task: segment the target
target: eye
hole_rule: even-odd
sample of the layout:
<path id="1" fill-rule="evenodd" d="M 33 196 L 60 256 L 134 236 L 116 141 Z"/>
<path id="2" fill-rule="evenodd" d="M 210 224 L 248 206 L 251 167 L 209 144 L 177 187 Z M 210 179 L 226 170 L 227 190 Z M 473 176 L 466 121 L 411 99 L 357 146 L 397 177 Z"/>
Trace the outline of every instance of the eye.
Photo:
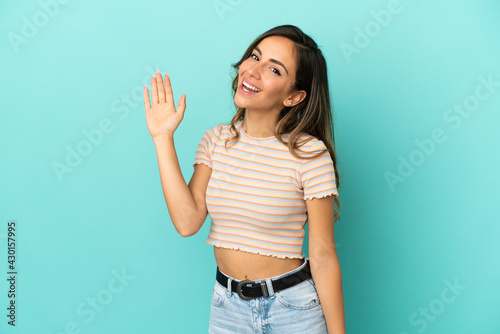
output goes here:
<path id="1" fill-rule="evenodd" d="M 272 66 L 271 71 L 279 76 L 281 76 L 281 74 L 279 70 L 277 68 L 273 67 Z M 252 53 L 249 57 L 249 58 L 253 58 L 253 59 L 258 61 L 259 60 L 258 56 L 254 53 Z"/>

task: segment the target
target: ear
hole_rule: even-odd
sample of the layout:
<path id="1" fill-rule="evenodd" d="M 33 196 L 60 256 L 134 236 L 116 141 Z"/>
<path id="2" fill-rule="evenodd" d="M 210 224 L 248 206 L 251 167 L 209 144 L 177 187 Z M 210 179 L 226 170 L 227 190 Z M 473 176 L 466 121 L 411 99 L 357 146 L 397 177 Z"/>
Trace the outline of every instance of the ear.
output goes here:
<path id="1" fill-rule="evenodd" d="M 304 90 L 299 90 L 301 91 L 296 91 L 283 101 L 284 106 L 288 107 L 292 107 L 298 104 L 303 101 L 306 97 L 307 96 L 307 92 Z"/>

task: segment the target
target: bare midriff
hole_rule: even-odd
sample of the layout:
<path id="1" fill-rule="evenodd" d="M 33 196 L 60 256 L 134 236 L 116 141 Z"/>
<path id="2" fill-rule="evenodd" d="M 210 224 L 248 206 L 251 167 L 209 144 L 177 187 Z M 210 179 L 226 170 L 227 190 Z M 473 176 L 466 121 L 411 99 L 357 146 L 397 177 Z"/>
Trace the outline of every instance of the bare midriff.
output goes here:
<path id="1" fill-rule="evenodd" d="M 294 258 L 279 258 L 271 256 L 256 254 L 239 250 L 223 248 L 214 246 L 214 254 L 217 265 L 221 271 L 227 275 L 235 278 L 239 280 L 257 280 L 281 275 L 299 267 L 304 263 L 304 259 Z"/>

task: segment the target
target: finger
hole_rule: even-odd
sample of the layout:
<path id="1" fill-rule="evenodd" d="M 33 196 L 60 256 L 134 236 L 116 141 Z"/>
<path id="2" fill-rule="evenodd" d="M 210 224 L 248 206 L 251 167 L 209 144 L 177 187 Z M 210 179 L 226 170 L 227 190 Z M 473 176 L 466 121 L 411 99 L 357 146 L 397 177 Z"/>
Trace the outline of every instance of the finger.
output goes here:
<path id="1" fill-rule="evenodd" d="M 158 96 L 157 83 L 155 77 L 156 76 L 152 76 L 151 80 L 151 84 L 152 102 L 154 104 L 158 104 Z"/>
<path id="2" fill-rule="evenodd" d="M 183 95 L 179 100 L 177 111 L 178 113 L 182 120 L 184 116 L 184 112 L 186 108 L 186 103 L 187 93 Z"/>
<path id="3" fill-rule="evenodd" d="M 162 78 L 161 74 L 158 69 L 156 75 L 156 80 L 158 84 L 157 86 L 158 92 L 158 99 L 159 103 L 164 103 L 166 102 L 165 97 L 165 92 Z"/>
<path id="4" fill-rule="evenodd" d="M 165 73 L 165 88 L 166 100 L 168 101 L 172 101 L 172 103 L 174 102 L 173 95 L 172 87 L 171 86 L 171 82 L 169 77 L 167 73 Z"/>
<path id="5" fill-rule="evenodd" d="M 151 105 L 150 101 L 149 92 L 146 86 L 147 85 L 144 85 L 143 94 L 144 98 L 144 102 L 145 110 L 147 111 L 151 109 Z"/>

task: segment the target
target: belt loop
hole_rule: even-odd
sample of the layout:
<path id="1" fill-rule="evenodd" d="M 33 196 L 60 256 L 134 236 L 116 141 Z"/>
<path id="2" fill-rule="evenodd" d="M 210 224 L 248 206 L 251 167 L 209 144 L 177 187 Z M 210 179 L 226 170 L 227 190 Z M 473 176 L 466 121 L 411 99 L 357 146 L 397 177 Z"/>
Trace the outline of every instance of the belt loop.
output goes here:
<path id="1" fill-rule="evenodd" d="M 272 287 L 272 282 L 270 278 L 266 278 L 265 280 L 266 282 L 268 294 L 270 298 L 274 298 L 275 297 L 274 292 L 273 285 Z"/>
<path id="2" fill-rule="evenodd" d="M 228 277 L 227 282 L 227 288 L 226 293 L 227 297 L 231 297 L 232 295 L 232 278 L 230 277 Z"/>

